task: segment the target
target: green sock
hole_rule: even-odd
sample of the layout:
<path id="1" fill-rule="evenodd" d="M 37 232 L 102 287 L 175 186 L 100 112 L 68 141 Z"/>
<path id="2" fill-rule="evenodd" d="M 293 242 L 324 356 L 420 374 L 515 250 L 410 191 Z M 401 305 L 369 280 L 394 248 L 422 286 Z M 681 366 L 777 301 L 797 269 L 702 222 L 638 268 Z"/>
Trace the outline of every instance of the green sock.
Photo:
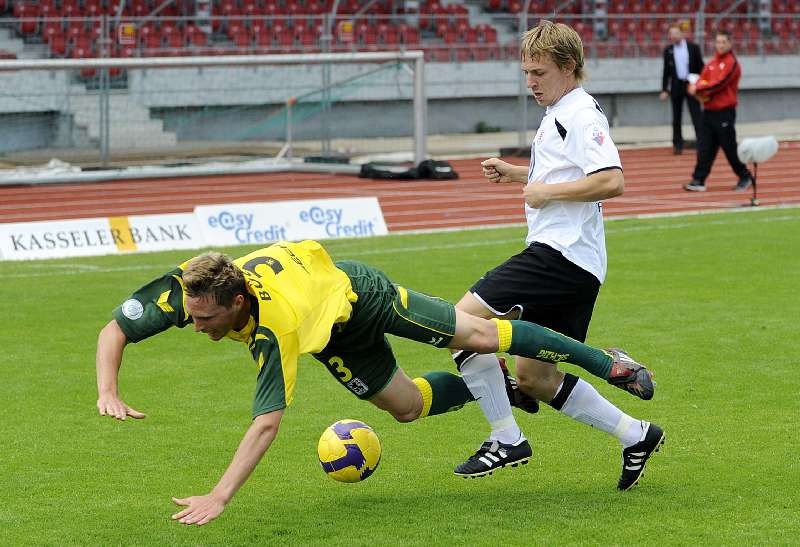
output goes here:
<path id="1" fill-rule="evenodd" d="M 424 374 L 422 378 L 414 378 L 413 381 L 419 389 L 423 399 L 423 408 L 419 418 L 448 412 L 460 409 L 465 403 L 475 400 L 461 376 L 452 373 L 441 371 L 435 371 Z"/>
<path id="2" fill-rule="evenodd" d="M 536 324 L 518 320 L 507 321 L 511 326 L 511 338 L 508 353 L 553 363 L 566 362 L 580 366 L 594 375 L 607 380 L 614 360 L 608 353 Z M 498 321 L 499 330 L 505 330 L 501 325 L 504 321 Z"/>

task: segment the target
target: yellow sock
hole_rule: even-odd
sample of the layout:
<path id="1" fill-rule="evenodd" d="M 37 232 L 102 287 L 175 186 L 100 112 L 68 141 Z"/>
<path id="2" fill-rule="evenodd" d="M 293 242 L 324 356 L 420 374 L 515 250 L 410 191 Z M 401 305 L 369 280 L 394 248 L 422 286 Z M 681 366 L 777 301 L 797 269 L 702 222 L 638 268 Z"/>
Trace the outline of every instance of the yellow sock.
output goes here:
<path id="1" fill-rule="evenodd" d="M 506 353 L 511 346 L 512 338 L 512 324 L 507 320 L 501 320 L 493 317 L 492 321 L 494 321 L 497 326 L 499 347 L 497 351 L 498 353 Z"/>
<path id="2" fill-rule="evenodd" d="M 424 378 L 419 377 L 412 379 L 413 383 L 417 386 L 422 397 L 422 409 L 419 418 L 423 418 L 428 416 L 433 399 L 433 391 L 429 382 Z"/>

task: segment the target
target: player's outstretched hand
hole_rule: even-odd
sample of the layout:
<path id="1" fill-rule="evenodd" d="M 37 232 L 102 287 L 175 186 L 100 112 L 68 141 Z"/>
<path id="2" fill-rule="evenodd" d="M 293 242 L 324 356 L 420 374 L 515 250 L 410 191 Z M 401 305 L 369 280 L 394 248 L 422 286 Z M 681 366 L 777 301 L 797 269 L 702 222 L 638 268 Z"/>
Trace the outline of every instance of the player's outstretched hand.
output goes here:
<path id="1" fill-rule="evenodd" d="M 483 174 L 491 183 L 509 183 L 514 181 L 510 175 L 514 166 L 497 158 L 490 158 L 480 163 L 482 164 Z"/>
<path id="2" fill-rule="evenodd" d="M 203 525 L 213 520 L 223 513 L 225 508 L 225 504 L 211 494 L 200 496 L 193 496 L 183 499 L 172 497 L 172 501 L 177 505 L 187 507 L 177 513 L 173 514 L 171 518 L 183 524 L 192 525 L 192 524 Z"/>
<path id="3" fill-rule="evenodd" d="M 100 415 L 113 417 L 119 420 L 124 420 L 129 416 L 135 419 L 143 419 L 147 415 L 130 407 L 122 401 L 119 397 L 110 395 L 100 395 L 97 402 L 97 407 Z"/>

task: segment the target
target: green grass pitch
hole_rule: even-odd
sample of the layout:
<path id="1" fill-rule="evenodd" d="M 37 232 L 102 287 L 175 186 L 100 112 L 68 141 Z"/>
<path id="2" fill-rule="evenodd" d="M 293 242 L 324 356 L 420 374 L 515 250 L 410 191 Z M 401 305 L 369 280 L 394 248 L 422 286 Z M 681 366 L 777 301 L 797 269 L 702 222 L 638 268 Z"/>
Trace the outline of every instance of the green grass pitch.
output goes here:
<path id="1" fill-rule="evenodd" d="M 599 298 L 588 341 L 597 346 L 620 345 L 651 367 L 658 383 L 655 399 L 647 403 L 594 379 L 599 390 L 629 414 L 658 422 L 668 434 L 664 449 L 653 458 L 640 485 L 626 494 L 615 491 L 621 452 L 615 440 L 544 407 L 538 415 L 515 414 L 535 447 L 531 464 L 475 481 L 452 476 L 452 468 L 478 447 L 488 430 L 477 406 L 406 425 L 351 396 L 312 358 L 302 360 L 294 404 L 288 409 L 278 439 L 251 478 L 219 519 L 204 527 L 186 527 L 171 521 L 171 498 L 206 493 L 220 477 L 248 424 L 255 369 L 243 345 L 176 329 L 127 349 L 120 389 L 127 403 L 149 415 L 145 420 L 120 422 L 97 416 L 94 359 L 96 336 L 114 308 L 135 288 L 193 254 L 183 252 L 0 264 L 0 400 L 3 418 L 0 427 L 0 545 L 333 545 L 794 544 L 800 536 L 798 508 L 798 319 L 800 315 L 800 208 L 752 212 L 608 222 L 609 276 Z M 360 259 L 386 270 L 396 282 L 455 301 L 487 269 L 522 247 L 523 227 L 328 242 L 333 257 Z M 365 483 L 339 484 L 325 477 L 316 460 L 316 441 L 325 427 L 340 418 L 363 419 L 376 430 L 384 446 L 381 467 Z M 410 375 L 452 367 L 447 352 L 396 339 L 397 359 Z M 250 249 L 227 249 L 236 256 Z"/>

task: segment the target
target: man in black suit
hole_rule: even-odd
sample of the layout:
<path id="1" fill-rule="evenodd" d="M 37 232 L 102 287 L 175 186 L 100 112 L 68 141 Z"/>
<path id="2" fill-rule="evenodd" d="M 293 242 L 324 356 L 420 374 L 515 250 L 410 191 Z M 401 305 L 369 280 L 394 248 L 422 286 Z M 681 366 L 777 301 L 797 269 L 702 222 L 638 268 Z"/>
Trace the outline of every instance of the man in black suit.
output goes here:
<path id="1" fill-rule="evenodd" d="M 696 136 L 699 129 L 701 110 L 700 104 L 696 98 L 686 93 L 690 73 L 698 75 L 702 70 L 704 65 L 701 51 L 698 45 L 685 39 L 682 31 L 678 24 L 669 26 L 669 39 L 671 43 L 664 49 L 663 60 L 662 90 L 659 97 L 662 101 L 670 97 L 672 106 L 673 146 L 675 155 L 681 154 L 684 146 L 684 142 L 682 134 L 682 108 L 684 99 L 686 99 Z"/>

